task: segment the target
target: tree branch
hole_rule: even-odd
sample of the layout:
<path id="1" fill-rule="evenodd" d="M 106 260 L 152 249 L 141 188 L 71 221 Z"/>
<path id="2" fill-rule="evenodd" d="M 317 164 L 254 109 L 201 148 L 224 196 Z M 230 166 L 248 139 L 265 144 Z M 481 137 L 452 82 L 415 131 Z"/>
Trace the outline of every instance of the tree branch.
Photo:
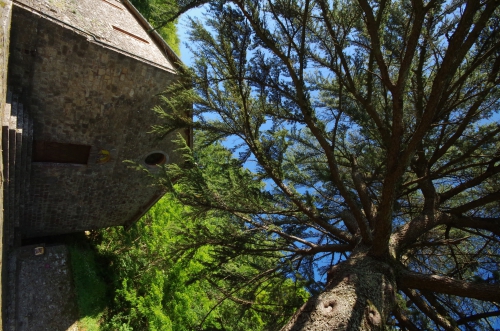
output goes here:
<path id="1" fill-rule="evenodd" d="M 460 214 L 468 211 L 485 205 L 486 204 L 493 202 L 498 202 L 500 199 L 500 191 L 496 192 L 492 193 L 475 200 L 457 207 L 450 209 L 451 214 L 452 213 L 458 213 Z"/>
<path id="2" fill-rule="evenodd" d="M 453 144 L 455 144 L 457 140 L 461 137 L 464 131 L 470 123 L 470 121 L 477 111 L 486 97 L 487 93 L 485 93 L 483 98 L 476 100 L 472 106 L 469 109 L 467 113 L 463 118 L 455 132 L 440 148 L 436 148 L 431 158 L 430 157 L 429 163 L 431 166 L 445 154 Z"/>
<path id="3" fill-rule="evenodd" d="M 476 321 L 480 319 L 485 318 L 497 316 L 500 316 L 500 310 L 498 310 L 496 311 L 488 312 L 477 314 L 462 318 L 457 321 L 457 325 L 462 325 L 467 323 L 470 322 Z"/>
<path id="4" fill-rule="evenodd" d="M 354 184 L 364 210 L 367 219 L 372 230 L 375 227 L 374 220 L 376 213 L 376 209 L 371 200 L 368 194 L 368 190 L 365 182 L 359 170 L 356 157 L 352 155 L 352 161 L 351 159 L 352 167 L 352 176 Z"/>
<path id="5" fill-rule="evenodd" d="M 242 2 L 236 1 L 236 3 L 259 37 L 265 44 L 282 62 L 287 68 L 297 93 L 297 103 L 305 119 L 306 124 L 321 146 L 327 158 L 332 180 L 339 190 L 357 221 L 360 228 L 364 240 L 371 241 L 371 235 L 359 209 L 348 193 L 339 175 L 335 159 L 328 142 L 323 136 L 315 123 L 311 113 L 312 109 L 309 106 L 302 78 L 298 76 L 296 71 L 288 57 L 278 48 L 278 44 L 270 37 L 269 32 L 262 27 L 247 10 Z M 283 183 L 276 174 L 276 170 L 271 167 L 263 156 L 263 154 L 258 145 L 253 141 L 247 141 L 247 143 L 262 166 L 284 193 L 291 198 L 294 203 L 313 220 L 332 233 L 341 234 L 341 231 L 331 226 L 327 222 L 316 215 L 294 196 L 294 195 Z M 347 239 L 344 234 L 343 239 Z"/>
<path id="6" fill-rule="evenodd" d="M 343 81 L 344 81 L 343 77 L 346 77 L 348 84 L 344 84 L 348 91 L 353 94 L 357 101 L 361 103 L 369 115 L 376 125 L 379 132 L 384 142 L 387 143 L 390 138 L 390 134 L 388 130 L 377 113 L 370 101 L 363 98 L 360 94 L 354 82 L 354 80 L 350 72 L 347 60 L 343 52 L 342 45 L 338 39 L 333 28 L 329 15 L 327 5 L 324 0 L 318 0 L 321 9 L 321 13 L 330 37 L 336 50 L 336 54 L 339 58 L 343 69 L 344 69 L 344 74 L 333 69 L 332 66 L 327 63 L 323 63 L 324 66 L 331 69 Z"/>
<path id="7" fill-rule="evenodd" d="M 480 13 L 479 18 L 474 22 L 474 18 L 478 13 L 482 6 L 480 1 L 469 1 L 461 17 L 458 26 L 450 40 L 444 57 L 434 79 L 424 112 L 411 138 L 401 156 L 399 162 L 405 165 L 414 154 L 416 148 L 435 120 L 438 109 L 442 109 L 441 105 L 448 101 L 448 93 L 445 93 L 449 86 L 451 80 L 455 76 L 459 66 L 472 45 L 472 43 L 493 14 L 498 4 L 493 1 L 488 2 L 484 11 Z"/>
<path id="8" fill-rule="evenodd" d="M 493 158 L 493 159 L 485 172 L 461 184 L 456 186 L 449 190 L 439 194 L 439 199 L 440 203 L 441 203 L 462 192 L 468 189 L 478 185 L 482 183 L 487 179 L 491 177 L 500 172 L 500 165 L 494 166 L 495 162 L 500 158 Z M 463 210 L 466 211 L 472 208 L 467 208 Z M 466 205 L 465 203 L 462 207 Z M 456 212 L 461 212 L 457 210 Z M 456 208 L 460 209 L 460 207 Z"/>
<path id="9" fill-rule="evenodd" d="M 391 81 L 387 65 L 384 60 L 381 49 L 381 44 L 379 34 L 380 25 L 377 22 L 373 14 L 373 11 L 369 4 L 366 0 L 359 0 L 360 7 L 361 7 L 365 15 L 365 20 L 367 29 L 370 36 L 372 47 L 372 51 L 374 55 L 381 74 L 384 85 L 388 87 L 392 91 L 395 86 Z"/>
<path id="10" fill-rule="evenodd" d="M 500 131 L 500 125 L 494 130 L 489 132 L 486 135 L 465 151 L 462 151 L 461 156 L 451 160 L 441 167 L 434 171 L 432 175 L 436 174 L 436 175 L 441 177 L 447 174 L 455 172 L 458 169 L 455 166 L 451 171 L 445 172 L 446 169 L 454 166 L 454 165 L 464 161 L 468 158 L 473 158 L 472 155 L 473 152 L 478 150 L 484 144 L 491 141 Z M 458 167 L 459 170 L 462 167 Z"/>
<path id="11" fill-rule="evenodd" d="M 414 290 L 410 289 L 404 289 L 403 291 L 421 311 L 430 318 L 437 324 L 444 328 L 445 330 L 450 331 L 460 331 L 460 329 L 452 324 L 452 323 L 443 316 L 435 311 L 434 308 L 429 306 L 426 301 L 422 299 L 418 293 Z"/>
<path id="12" fill-rule="evenodd" d="M 318 245 L 309 249 L 302 249 L 290 250 L 291 252 L 296 253 L 303 255 L 312 255 L 323 252 L 328 253 L 336 252 L 339 253 L 347 252 L 352 250 L 354 246 L 347 244 L 332 244 L 330 245 Z"/>
<path id="13" fill-rule="evenodd" d="M 468 228 L 481 229 L 489 231 L 500 237 L 500 218 L 486 218 L 462 216 L 449 213 L 435 212 L 432 218 L 424 214 L 419 215 L 398 229 L 391 235 L 390 246 L 392 256 L 398 256 L 405 248 L 414 243 L 422 235 L 439 225 L 447 225 L 459 228 Z"/>
<path id="14" fill-rule="evenodd" d="M 430 241 L 418 242 L 411 245 L 409 246 L 412 247 L 426 247 L 439 246 L 456 245 L 469 238 L 470 238 L 470 236 L 466 236 L 466 237 L 454 239 L 449 239 Z"/>
<path id="15" fill-rule="evenodd" d="M 500 286 L 495 284 L 475 283 L 454 279 L 450 277 L 435 275 L 426 275 L 413 272 L 406 270 L 401 270 L 397 277 L 397 283 L 399 288 L 406 288 L 433 291 L 439 293 L 447 294 L 471 298 L 485 301 L 498 302 L 500 297 Z"/>
<path id="16" fill-rule="evenodd" d="M 410 331 L 421 331 L 403 312 L 401 308 L 400 308 L 397 304 L 393 310 L 393 313 L 395 317 L 398 321 L 400 325 L 404 327 Z"/>

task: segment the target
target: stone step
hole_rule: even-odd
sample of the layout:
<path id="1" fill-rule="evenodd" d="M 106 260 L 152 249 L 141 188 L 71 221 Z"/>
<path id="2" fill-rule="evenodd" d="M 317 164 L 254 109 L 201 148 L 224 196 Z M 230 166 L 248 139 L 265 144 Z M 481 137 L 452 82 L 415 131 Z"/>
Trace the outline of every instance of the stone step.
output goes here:
<path id="1" fill-rule="evenodd" d="M 16 158 L 17 152 L 16 150 L 17 146 L 16 140 L 17 142 L 17 96 L 13 95 L 11 106 L 11 114 L 8 126 L 9 128 L 9 146 L 8 144 L 9 160 L 8 166 L 9 175 L 8 179 L 9 183 L 8 197 L 9 201 L 9 213 L 8 217 L 9 229 L 8 237 L 9 241 L 8 243 L 11 248 L 14 244 L 15 227 L 16 223 L 16 215 L 17 207 L 16 209 L 15 184 L 15 172 L 17 160 Z"/>
<path id="2" fill-rule="evenodd" d="M 16 194 L 17 208 L 18 210 L 16 214 L 19 216 L 17 220 L 17 226 L 22 227 L 25 217 L 27 205 L 28 188 L 30 180 L 31 160 L 32 134 L 30 136 L 30 120 L 27 112 L 23 105 L 18 101 L 18 132 L 21 128 L 21 139 L 16 141 L 18 150 L 18 162 L 16 168 Z M 19 145 L 19 140 L 21 141 L 20 146 Z"/>
<path id="3" fill-rule="evenodd" d="M 2 158 L 4 165 L 3 173 L 4 177 L 4 219 L 5 243 L 10 248 L 20 245 L 21 241 L 19 229 L 26 213 L 28 194 L 28 187 L 30 182 L 32 138 L 33 124 L 23 106 L 20 102 L 17 95 L 8 92 L 6 105 L 4 111 L 4 115 L 2 119 Z"/>
<path id="4" fill-rule="evenodd" d="M 21 192 L 22 198 L 22 204 L 20 212 L 21 218 L 21 227 L 23 226 L 23 222 L 27 220 L 29 203 L 29 199 L 31 172 L 32 149 L 33 139 L 33 123 L 26 110 L 24 113 L 24 121 L 23 136 L 24 134 L 23 142 L 23 155 L 22 159 L 23 165 L 22 169 L 23 177 L 23 183 Z"/>
<path id="5" fill-rule="evenodd" d="M 21 216 L 20 218 L 21 197 L 21 193 L 23 180 L 22 181 L 23 174 L 22 170 L 23 166 L 23 141 L 24 135 L 23 131 L 24 125 L 24 112 L 23 105 L 17 100 L 13 100 L 13 104 L 15 101 L 17 104 L 17 118 L 15 130 L 16 134 L 16 158 L 14 178 L 15 202 L 14 206 L 15 210 L 14 227 L 19 229 Z"/>
<path id="6" fill-rule="evenodd" d="M 4 184 L 4 226 L 5 242 L 4 250 L 11 252 L 20 249 L 21 241 L 19 228 L 27 211 L 28 188 L 30 181 L 33 124 L 26 110 L 20 102 L 18 96 L 8 91 L 2 121 L 2 153 Z M 18 330 L 16 323 L 18 299 L 16 294 L 19 288 L 17 281 L 20 261 L 16 254 L 12 254 L 5 260 L 9 265 L 6 277 L 8 284 L 5 293 L 7 305 L 4 309 L 4 313 L 12 318 L 3 319 L 8 321 L 4 327 L 8 330 Z"/>
<path id="7" fill-rule="evenodd" d="M 9 229 L 9 187 L 9 146 L 10 136 L 9 131 L 11 112 L 12 92 L 8 91 L 7 96 L 7 101 L 4 110 L 2 121 L 2 150 L 3 172 L 3 176 L 4 180 L 3 184 L 4 214 L 4 229 L 5 241 L 7 245 L 9 241 L 8 237 Z"/>

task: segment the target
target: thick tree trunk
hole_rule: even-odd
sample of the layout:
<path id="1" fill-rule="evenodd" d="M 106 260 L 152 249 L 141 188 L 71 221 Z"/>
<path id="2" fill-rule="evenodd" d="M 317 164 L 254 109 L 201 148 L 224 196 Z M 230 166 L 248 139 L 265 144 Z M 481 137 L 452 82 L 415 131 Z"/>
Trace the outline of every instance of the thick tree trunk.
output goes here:
<path id="1" fill-rule="evenodd" d="M 348 260 L 332 268 L 329 273 L 329 281 L 324 292 L 309 299 L 296 313 L 288 323 L 281 331 L 307 331 L 356 330 L 383 330 L 388 316 L 394 306 L 396 285 L 394 275 L 390 267 L 385 263 L 369 257 L 364 253 L 357 252 L 352 254 Z"/>

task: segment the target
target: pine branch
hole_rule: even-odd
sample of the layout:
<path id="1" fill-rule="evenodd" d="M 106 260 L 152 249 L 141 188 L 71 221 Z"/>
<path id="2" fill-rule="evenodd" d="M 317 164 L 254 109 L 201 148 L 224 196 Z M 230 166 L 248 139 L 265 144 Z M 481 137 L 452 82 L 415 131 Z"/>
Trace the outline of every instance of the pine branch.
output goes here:
<path id="1" fill-rule="evenodd" d="M 405 270 L 401 270 L 398 275 L 397 279 L 398 287 L 431 291 L 438 293 L 448 294 L 476 299 L 486 301 L 497 302 L 500 297 L 500 287 L 494 284 L 476 283 L 454 279 L 450 277 L 435 275 L 425 275 Z"/>
<path id="2" fill-rule="evenodd" d="M 421 298 L 417 292 L 411 289 L 404 289 L 403 291 L 421 311 L 431 319 L 437 324 L 442 327 L 447 331 L 461 331 L 458 327 L 454 325 L 445 317 L 435 311 L 433 307 L 429 306 L 426 301 Z"/>

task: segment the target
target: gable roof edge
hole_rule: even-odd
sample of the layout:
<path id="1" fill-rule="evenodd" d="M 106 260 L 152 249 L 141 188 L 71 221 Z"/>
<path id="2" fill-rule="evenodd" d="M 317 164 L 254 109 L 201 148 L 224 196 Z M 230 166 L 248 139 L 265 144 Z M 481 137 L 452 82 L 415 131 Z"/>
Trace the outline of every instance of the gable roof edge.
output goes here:
<path id="1" fill-rule="evenodd" d="M 151 37 L 157 44 L 158 47 L 164 52 L 167 57 L 173 64 L 177 69 L 181 68 L 180 63 L 183 63 L 179 57 L 166 42 L 154 28 L 135 7 L 129 0 L 120 0 L 134 16 L 139 22 Z"/>
<path id="2" fill-rule="evenodd" d="M 181 68 L 179 64 L 181 61 L 177 55 L 173 52 L 165 41 L 161 42 L 171 51 L 168 53 L 166 49 L 159 46 L 156 39 L 151 36 L 156 45 L 167 59 L 171 61 L 174 68 L 167 67 L 156 62 L 145 58 L 141 56 L 120 48 L 108 43 L 101 41 L 101 38 L 92 33 L 81 28 L 73 25 L 30 6 L 29 6 L 18 0 L 12 0 L 13 8 L 17 7 L 30 12 L 38 16 L 86 37 L 89 42 L 94 43 L 102 47 L 127 56 L 134 59 L 148 64 L 170 73 L 178 73 L 177 69 Z M 138 19 L 133 10 L 131 10 L 134 18 Z M 163 40 L 158 34 L 157 38 Z M 141 20 L 138 21 L 142 25 L 143 24 Z M 139 12 L 138 14 L 145 20 Z M 130 4 L 135 11 L 137 10 Z M 145 27 L 146 32 L 150 32 L 146 29 Z M 126 1 L 128 0 L 121 0 Z"/>

